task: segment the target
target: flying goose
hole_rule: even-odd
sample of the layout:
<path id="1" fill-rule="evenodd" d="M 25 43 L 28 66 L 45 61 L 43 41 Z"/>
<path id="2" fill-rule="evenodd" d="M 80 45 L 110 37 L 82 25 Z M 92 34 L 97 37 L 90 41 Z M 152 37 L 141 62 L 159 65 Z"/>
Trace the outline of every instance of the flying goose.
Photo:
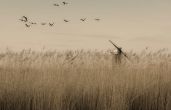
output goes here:
<path id="1" fill-rule="evenodd" d="M 41 25 L 46 25 L 46 23 L 41 23 Z"/>
<path id="2" fill-rule="evenodd" d="M 38 23 L 35 22 L 28 22 L 33 25 Z"/>
<path id="3" fill-rule="evenodd" d="M 55 6 L 59 6 L 59 4 L 52 4 Z"/>
<path id="4" fill-rule="evenodd" d="M 69 22 L 69 20 L 64 19 L 65 22 Z"/>
<path id="5" fill-rule="evenodd" d="M 49 23 L 49 26 L 54 26 L 54 23 Z"/>
<path id="6" fill-rule="evenodd" d="M 22 17 L 25 23 L 26 22 L 28 21 L 28 18 L 25 16 Z"/>
<path id="7" fill-rule="evenodd" d="M 25 20 L 21 19 L 19 19 L 20 21 L 25 22 Z"/>
<path id="8" fill-rule="evenodd" d="M 84 22 L 86 19 L 87 18 L 81 18 L 83 19 L 79 19 Z"/>
<path id="9" fill-rule="evenodd" d="M 30 26 L 31 25 L 25 24 L 25 25 L 28 29 Z"/>
<path id="10" fill-rule="evenodd" d="M 102 19 L 96 18 L 95 19 L 96 21 L 100 21 Z"/>
<path id="11" fill-rule="evenodd" d="M 65 5 L 70 4 L 64 1 L 63 3 L 62 1 L 63 5 Z"/>
<path id="12" fill-rule="evenodd" d="M 29 19 L 25 16 L 22 16 L 21 20 L 20 18 L 19 20 L 23 22 L 27 22 L 28 20 Z"/>

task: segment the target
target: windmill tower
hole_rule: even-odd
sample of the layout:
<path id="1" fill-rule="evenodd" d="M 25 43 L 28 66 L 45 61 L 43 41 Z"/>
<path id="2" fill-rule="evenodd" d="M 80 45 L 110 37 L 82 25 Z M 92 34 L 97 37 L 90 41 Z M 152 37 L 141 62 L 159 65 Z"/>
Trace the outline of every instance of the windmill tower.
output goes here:
<path id="1" fill-rule="evenodd" d="M 122 56 L 122 55 L 128 59 L 127 55 L 123 52 L 121 47 L 119 47 L 116 45 L 110 40 L 109 41 L 116 49 L 116 51 L 112 54 L 115 56 L 113 56 L 115 60 L 114 60 L 116 64 L 121 64 Z"/>

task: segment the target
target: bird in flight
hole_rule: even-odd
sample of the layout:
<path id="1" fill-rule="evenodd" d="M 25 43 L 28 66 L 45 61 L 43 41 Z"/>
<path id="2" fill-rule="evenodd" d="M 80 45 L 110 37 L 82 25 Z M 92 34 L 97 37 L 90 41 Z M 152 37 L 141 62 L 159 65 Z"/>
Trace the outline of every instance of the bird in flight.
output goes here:
<path id="1" fill-rule="evenodd" d="M 25 24 L 25 25 L 28 29 L 30 26 L 31 25 Z"/>
<path id="2" fill-rule="evenodd" d="M 64 19 L 65 22 L 69 22 L 69 20 Z"/>
<path id="3" fill-rule="evenodd" d="M 81 18 L 83 19 L 79 19 L 84 22 L 86 19 L 87 18 Z"/>
<path id="4" fill-rule="evenodd" d="M 96 21 L 100 21 L 102 19 L 96 18 L 95 19 Z"/>
<path id="5" fill-rule="evenodd" d="M 33 25 L 38 23 L 35 22 L 28 22 Z"/>
<path id="6" fill-rule="evenodd" d="M 19 20 L 23 22 L 27 22 L 28 20 L 29 19 L 25 16 L 22 16 L 21 20 L 20 18 Z"/>
<path id="7" fill-rule="evenodd" d="M 59 4 L 52 4 L 55 6 L 59 6 Z"/>
<path id="8" fill-rule="evenodd" d="M 23 19 L 19 19 L 20 21 L 25 22 L 25 20 Z"/>
<path id="9" fill-rule="evenodd" d="M 64 1 L 63 3 L 62 1 L 63 5 L 65 5 L 70 4 Z"/>
<path id="10" fill-rule="evenodd" d="M 54 26 L 54 23 L 49 23 L 49 26 Z"/>
<path id="11" fill-rule="evenodd" d="M 41 25 L 46 25 L 46 23 L 41 23 Z"/>

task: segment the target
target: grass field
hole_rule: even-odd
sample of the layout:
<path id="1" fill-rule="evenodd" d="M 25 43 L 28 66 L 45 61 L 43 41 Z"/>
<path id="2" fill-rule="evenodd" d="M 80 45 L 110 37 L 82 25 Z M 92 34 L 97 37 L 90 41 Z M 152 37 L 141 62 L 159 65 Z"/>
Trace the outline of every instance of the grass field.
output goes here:
<path id="1" fill-rule="evenodd" d="M 140 53 L 128 52 L 128 56 L 130 57 L 130 61 L 124 58 L 122 60 L 122 64 L 120 65 L 115 64 L 113 57 L 109 51 L 83 51 L 85 50 L 60 52 L 54 51 L 47 51 L 37 52 L 30 50 L 24 50 L 20 52 L 7 51 L 0 53 L 0 110 L 171 110 L 171 54 L 166 53 L 164 49 L 154 52 L 149 52 L 144 50 Z"/>

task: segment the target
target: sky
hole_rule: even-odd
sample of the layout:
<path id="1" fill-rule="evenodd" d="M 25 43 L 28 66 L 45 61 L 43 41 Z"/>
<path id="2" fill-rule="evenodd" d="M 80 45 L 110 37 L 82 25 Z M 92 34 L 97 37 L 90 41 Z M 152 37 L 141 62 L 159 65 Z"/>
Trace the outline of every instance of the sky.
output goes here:
<path id="1" fill-rule="evenodd" d="M 41 50 L 42 48 L 51 49 L 63 50 L 74 49 L 104 49 L 115 48 L 107 40 L 111 40 L 121 47 L 125 50 L 139 51 L 147 47 L 152 50 L 167 48 L 171 50 L 171 0 L 64 0 L 69 3 L 67 6 L 62 6 L 61 4 L 63 0 L 0 0 L 0 43 L 0 50 L 4 49 L 9 48 L 13 50 L 20 50 L 30 48 L 34 50 Z M 27 16 L 30 21 L 36 22 L 39 24 L 29 27 L 31 28 L 26 28 L 24 23 L 20 22 L 19 19 L 23 16 Z M 56 24 L 52 27 L 39 25 L 43 22 L 53 22 Z M 81 18 L 88 18 L 84 23 L 80 21 Z M 63 21 L 65 19 L 71 20 L 67 24 Z M 60 6 L 58 7 L 53 6 L 54 3 L 60 4 Z M 98 22 L 93 19 L 99 18 L 102 19 Z"/>

